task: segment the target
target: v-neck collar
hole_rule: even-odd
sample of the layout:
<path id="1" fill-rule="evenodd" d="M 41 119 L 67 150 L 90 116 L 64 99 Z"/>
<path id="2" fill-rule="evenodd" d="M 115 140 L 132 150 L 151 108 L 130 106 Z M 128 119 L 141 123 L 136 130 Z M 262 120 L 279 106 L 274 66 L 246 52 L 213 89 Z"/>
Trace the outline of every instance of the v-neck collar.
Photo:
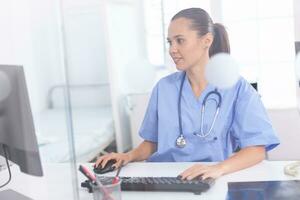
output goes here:
<path id="1" fill-rule="evenodd" d="M 200 103 L 201 105 L 205 97 L 210 91 L 214 90 L 214 87 L 208 83 L 207 84 L 207 85 L 200 95 L 199 97 L 196 97 L 193 91 L 187 75 L 186 74 L 184 84 L 183 86 L 182 95 L 188 99 L 190 101 L 188 102 L 193 102 L 193 104 L 195 103 L 198 107 Z"/>

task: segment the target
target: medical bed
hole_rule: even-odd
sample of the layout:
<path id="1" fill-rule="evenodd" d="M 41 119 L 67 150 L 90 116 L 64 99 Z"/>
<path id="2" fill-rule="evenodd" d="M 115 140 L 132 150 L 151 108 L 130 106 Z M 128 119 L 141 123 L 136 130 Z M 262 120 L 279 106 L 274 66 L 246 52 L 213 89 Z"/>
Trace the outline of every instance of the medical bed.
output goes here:
<path id="1" fill-rule="evenodd" d="M 72 106 L 72 119 L 74 138 L 76 157 L 77 162 L 87 162 L 95 158 L 100 153 L 104 153 L 105 148 L 114 141 L 114 127 L 111 106 L 108 104 L 95 104 L 89 103 L 92 105 L 80 105 Z M 48 99 L 48 108 L 40 113 L 36 118 L 36 129 L 42 162 L 67 162 L 71 159 L 69 141 L 67 132 L 68 128 L 67 124 L 69 123 L 66 118 L 66 107 L 54 102 L 59 100 L 53 98 L 55 91 L 63 89 L 63 85 L 53 87 L 49 90 Z M 108 87 L 108 85 L 98 84 L 92 85 L 79 85 L 70 87 L 70 91 L 77 90 L 84 90 L 84 88 L 91 88 L 95 91 L 100 92 L 98 89 L 101 87 Z M 88 97 L 84 99 L 92 99 Z M 72 100 L 72 93 L 71 95 L 71 102 Z"/>

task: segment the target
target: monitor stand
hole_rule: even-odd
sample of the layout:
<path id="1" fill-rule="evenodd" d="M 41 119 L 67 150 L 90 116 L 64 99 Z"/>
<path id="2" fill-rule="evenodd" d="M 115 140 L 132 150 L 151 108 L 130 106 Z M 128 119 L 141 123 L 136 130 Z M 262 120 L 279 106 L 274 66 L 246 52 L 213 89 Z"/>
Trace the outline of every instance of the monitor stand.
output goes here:
<path id="1" fill-rule="evenodd" d="M 0 199 L 3 200 L 1 199 L 6 200 L 34 200 L 32 199 L 27 197 L 17 192 L 10 189 L 7 190 L 1 191 L 0 192 Z"/>

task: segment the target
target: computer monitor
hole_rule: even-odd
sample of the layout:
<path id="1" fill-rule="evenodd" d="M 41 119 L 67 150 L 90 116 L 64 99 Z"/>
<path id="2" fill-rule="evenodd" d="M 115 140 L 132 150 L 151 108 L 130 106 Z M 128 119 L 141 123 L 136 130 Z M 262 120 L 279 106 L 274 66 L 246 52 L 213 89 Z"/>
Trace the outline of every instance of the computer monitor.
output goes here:
<path id="1" fill-rule="evenodd" d="M 29 100 L 23 67 L 10 65 L 0 65 L 0 154 L 20 167 L 21 172 L 37 176 L 42 176 L 43 173 L 38 148 L 30 105 Z M 6 190 L 4 191 L 0 191 L 0 199 L 16 199 L 20 200 L 31 199 L 11 190 Z M 8 165 L 8 172 L 11 172 Z M 1 179 L 0 185 L 3 184 Z"/>

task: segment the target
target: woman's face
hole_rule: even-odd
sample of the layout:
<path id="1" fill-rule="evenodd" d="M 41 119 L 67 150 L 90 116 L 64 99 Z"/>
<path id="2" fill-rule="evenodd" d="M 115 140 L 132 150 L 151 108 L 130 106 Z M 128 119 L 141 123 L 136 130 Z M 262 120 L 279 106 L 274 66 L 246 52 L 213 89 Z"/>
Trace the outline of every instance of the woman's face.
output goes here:
<path id="1" fill-rule="evenodd" d="M 208 51 L 212 41 L 212 34 L 207 34 L 203 36 L 199 37 L 197 31 L 190 28 L 191 24 L 191 20 L 184 18 L 179 18 L 172 21 L 169 26 L 168 33 L 169 53 L 175 63 L 178 70 L 187 70 L 199 65 L 206 61 L 203 59 L 208 59 Z"/>

